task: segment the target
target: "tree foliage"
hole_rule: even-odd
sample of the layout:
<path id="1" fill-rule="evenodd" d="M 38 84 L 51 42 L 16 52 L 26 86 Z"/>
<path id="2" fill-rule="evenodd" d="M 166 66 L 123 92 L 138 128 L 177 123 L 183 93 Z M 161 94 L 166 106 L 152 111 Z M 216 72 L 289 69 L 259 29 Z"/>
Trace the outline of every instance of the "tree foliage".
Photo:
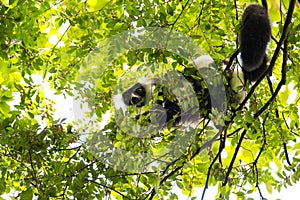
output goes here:
<path id="1" fill-rule="evenodd" d="M 296 183 L 300 178 L 299 156 L 300 64 L 299 54 L 300 44 L 300 15 L 299 4 L 294 0 L 268 1 L 270 18 L 272 22 L 272 39 L 268 47 L 270 79 L 266 77 L 253 84 L 247 84 L 247 97 L 240 104 L 229 106 L 223 121 L 219 120 L 222 129 L 213 143 L 203 148 L 203 137 L 215 133 L 215 129 L 207 124 L 207 120 L 203 120 L 197 129 L 193 143 L 185 148 L 175 160 L 169 154 L 159 165 L 147 166 L 155 161 L 143 164 L 150 169 L 134 172 L 120 170 L 119 166 L 126 163 L 126 157 L 120 156 L 114 167 L 103 161 L 112 157 L 111 146 L 143 155 L 144 151 L 150 151 L 158 157 L 164 154 L 167 148 L 180 149 L 179 142 L 165 148 L 180 133 L 175 127 L 169 127 L 159 133 L 151 133 L 135 138 L 125 130 L 118 127 L 115 111 L 112 101 L 115 89 L 120 83 L 125 85 L 137 76 L 130 70 L 134 68 L 138 71 L 148 63 L 158 63 L 162 68 L 160 72 L 170 69 L 195 76 L 189 69 L 188 61 L 180 56 L 165 50 L 149 48 L 127 51 L 112 60 L 111 64 L 92 74 L 98 78 L 92 91 L 95 97 L 92 103 L 96 119 L 106 125 L 98 129 L 105 134 L 112 146 L 102 144 L 102 138 L 96 134 L 87 137 L 88 144 L 82 141 L 83 129 L 75 123 L 67 123 L 65 119 L 57 119 L 53 117 L 55 104 L 60 104 L 48 98 L 42 85 L 36 83 L 34 77 L 38 75 L 48 82 L 57 95 L 74 96 L 74 85 L 85 87 L 76 81 L 77 77 L 86 75 L 86 59 L 98 49 L 99 60 L 105 59 L 101 54 L 114 55 L 113 46 L 103 50 L 99 45 L 120 33 L 137 30 L 148 27 L 166 28 L 183 34 L 193 39 L 196 45 L 207 52 L 214 60 L 220 72 L 227 76 L 221 65 L 223 60 L 229 60 L 228 68 L 237 61 L 238 38 L 242 11 L 250 1 L 146 0 L 121 1 L 59 0 L 1 0 L 0 7 L 0 143 L 0 194 L 7 194 L 16 199 L 101 199 L 112 197 L 116 199 L 179 199 L 178 194 L 172 189 L 175 185 L 186 195 L 194 199 L 204 199 L 206 189 L 211 186 L 219 186 L 216 198 L 225 199 L 234 196 L 240 199 L 251 199 L 251 193 L 258 193 L 262 199 L 265 195 L 260 188 L 265 185 L 270 193 Z M 193 193 L 196 187 L 204 187 L 203 194 Z M 136 170 L 139 166 L 138 162 L 129 167 Z M 147 123 L 147 119 L 141 119 L 139 123 Z M 223 83 L 228 87 L 227 78 Z M 132 75 L 122 79 L 127 73 Z M 276 171 L 270 167 L 276 165 Z M 111 113 L 108 120 L 106 113 Z M 135 107 L 132 112 L 138 112 Z M 95 149 L 90 150 L 91 144 Z"/>

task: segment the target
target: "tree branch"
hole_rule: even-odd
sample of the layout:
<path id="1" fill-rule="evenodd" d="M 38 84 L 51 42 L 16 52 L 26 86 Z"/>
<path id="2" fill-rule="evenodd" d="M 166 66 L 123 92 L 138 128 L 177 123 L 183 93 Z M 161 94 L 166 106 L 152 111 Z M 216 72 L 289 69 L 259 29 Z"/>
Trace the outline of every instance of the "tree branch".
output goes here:
<path id="1" fill-rule="evenodd" d="M 259 186 L 259 178 L 257 166 L 258 160 L 260 157 L 265 147 L 266 143 L 266 136 L 265 123 L 268 117 L 268 114 L 267 114 L 262 124 L 263 132 L 263 143 L 261 148 L 253 164 L 254 170 L 255 170 L 256 178 L 256 186 L 258 189 L 261 199 L 263 200 L 265 199 L 262 195 L 262 193 Z"/>
<path id="2" fill-rule="evenodd" d="M 173 30 L 174 26 L 177 22 L 183 13 L 189 2 L 189 0 L 187 0 L 187 1 L 184 6 L 183 6 L 181 11 L 173 23 L 169 24 L 172 26 L 171 30 Z"/>
<path id="3" fill-rule="evenodd" d="M 87 179 L 85 180 L 91 183 L 93 183 L 102 187 L 110 190 L 115 192 L 121 196 L 122 196 L 123 199 L 131 199 L 129 198 L 117 190 L 113 188 L 106 185 L 102 184 L 90 179 Z"/>
<path id="4" fill-rule="evenodd" d="M 234 163 L 240 148 L 243 140 L 247 132 L 245 129 L 242 133 L 237 145 L 237 148 L 236 146 L 234 154 L 232 158 L 226 174 L 224 180 L 222 184 L 223 187 L 226 186 L 227 182 L 228 182 L 229 176 L 232 170 L 233 166 Z M 250 125 L 251 124 L 248 124 L 248 128 Z"/>

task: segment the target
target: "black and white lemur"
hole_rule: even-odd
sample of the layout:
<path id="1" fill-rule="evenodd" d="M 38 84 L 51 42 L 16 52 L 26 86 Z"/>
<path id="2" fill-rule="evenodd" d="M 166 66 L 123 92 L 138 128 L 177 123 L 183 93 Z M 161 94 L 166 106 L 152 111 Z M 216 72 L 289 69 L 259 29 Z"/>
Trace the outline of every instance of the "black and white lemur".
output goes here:
<path id="1" fill-rule="evenodd" d="M 245 95 L 244 91 L 236 88 L 238 88 L 245 83 L 245 80 L 254 81 L 258 80 L 267 69 L 266 64 L 267 60 L 266 49 L 271 37 L 271 28 L 267 10 L 267 6 L 264 7 L 256 4 L 252 4 L 247 6 L 242 16 L 240 39 L 240 50 L 242 62 L 242 70 L 233 69 L 230 87 L 235 91 L 238 98 L 237 102 L 240 102 Z M 121 95 L 123 102 L 126 106 L 134 106 L 141 107 L 147 104 L 151 99 L 153 95 L 154 89 L 157 85 L 157 79 L 152 79 L 142 78 L 133 86 L 127 90 Z M 200 115 L 206 119 L 211 111 L 211 102 L 208 90 L 201 82 L 203 79 L 200 81 L 191 77 L 187 77 L 183 74 L 192 85 L 197 95 L 199 103 Z M 166 111 L 166 122 L 173 119 L 175 123 L 180 120 L 181 112 L 179 101 L 171 101 L 167 99 L 155 103 L 159 104 L 159 107 Z M 197 66 L 197 62 L 207 61 L 202 56 L 200 59 L 193 61 Z M 157 112 L 156 105 L 153 110 L 148 112 Z"/>

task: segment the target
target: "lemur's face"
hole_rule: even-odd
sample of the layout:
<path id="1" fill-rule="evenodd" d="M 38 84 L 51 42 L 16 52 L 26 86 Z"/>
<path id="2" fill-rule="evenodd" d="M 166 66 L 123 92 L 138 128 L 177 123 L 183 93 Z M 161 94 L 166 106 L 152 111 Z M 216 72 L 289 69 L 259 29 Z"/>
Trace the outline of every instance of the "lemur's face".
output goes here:
<path id="1" fill-rule="evenodd" d="M 122 98 L 124 102 L 124 104 L 128 106 L 132 106 L 141 107 L 147 104 L 151 99 L 156 85 L 157 79 L 153 78 L 141 78 L 138 82 L 123 93 L 122 94 Z"/>
<path id="2" fill-rule="evenodd" d="M 136 84 L 123 93 L 122 96 L 123 99 L 125 104 L 127 105 L 141 107 L 145 105 L 146 97 L 146 91 L 145 86 L 144 86 L 140 83 L 136 83 Z"/>

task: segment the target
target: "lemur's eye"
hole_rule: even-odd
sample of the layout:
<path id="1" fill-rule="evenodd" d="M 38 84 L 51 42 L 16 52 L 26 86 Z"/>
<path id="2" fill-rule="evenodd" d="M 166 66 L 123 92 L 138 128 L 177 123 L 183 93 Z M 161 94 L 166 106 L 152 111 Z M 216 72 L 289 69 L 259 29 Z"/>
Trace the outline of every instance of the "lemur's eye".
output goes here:
<path id="1" fill-rule="evenodd" d="M 134 95 L 138 96 L 143 97 L 146 95 L 145 92 L 145 88 L 141 86 L 142 87 L 137 88 L 134 92 Z"/>

